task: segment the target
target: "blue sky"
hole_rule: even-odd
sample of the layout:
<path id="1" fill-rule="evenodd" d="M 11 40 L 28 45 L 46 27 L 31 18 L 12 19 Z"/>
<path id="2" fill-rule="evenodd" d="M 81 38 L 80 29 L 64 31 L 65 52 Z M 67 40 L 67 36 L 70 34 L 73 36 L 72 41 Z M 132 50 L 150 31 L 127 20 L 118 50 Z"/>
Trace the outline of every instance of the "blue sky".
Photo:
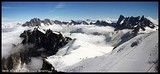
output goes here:
<path id="1" fill-rule="evenodd" d="M 158 17 L 158 2 L 2 2 L 2 19 L 16 21 L 27 21 L 35 17 L 42 19 L 48 18 L 50 19 L 54 19 L 63 20 L 65 21 L 73 19 L 76 20 L 94 19 L 101 18 L 105 18 L 118 19 L 119 15 L 130 16 L 140 16 L 144 15 L 146 17 L 150 16 L 151 17 L 155 19 L 159 18 Z"/>

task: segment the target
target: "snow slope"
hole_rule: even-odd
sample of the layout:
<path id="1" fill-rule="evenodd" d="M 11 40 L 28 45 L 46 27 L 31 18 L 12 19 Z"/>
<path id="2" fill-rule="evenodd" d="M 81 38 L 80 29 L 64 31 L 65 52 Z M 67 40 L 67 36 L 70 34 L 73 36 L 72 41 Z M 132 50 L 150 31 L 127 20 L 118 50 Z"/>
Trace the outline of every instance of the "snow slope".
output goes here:
<path id="1" fill-rule="evenodd" d="M 71 66 L 66 67 L 62 69 L 62 71 L 69 72 L 155 72 L 155 64 L 158 58 L 158 31 L 157 31 L 155 32 L 154 32 L 146 34 L 141 34 L 124 43 L 115 49 L 110 53 L 106 54 L 106 55 L 93 58 L 90 58 L 82 61 Z M 133 42 L 138 42 L 138 46 L 131 47 L 131 46 Z"/>
<path id="2" fill-rule="evenodd" d="M 147 17 L 148 21 L 149 20 L 154 24 L 158 25 L 158 19 L 154 19 L 150 17 Z"/>
<path id="3" fill-rule="evenodd" d="M 92 58 L 97 56 L 101 56 L 106 53 L 110 52 L 113 48 L 114 47 L 108 46 L 100 46 L 85 42 L 82 41 L 77 39 L 74 39 L 64 47 L 58 51 L 56 55 L 51 56 L 46 59 L 48 61 L 57 69 L 55 70 L 61 70 L 62 72 L 63 68 L 64 68 L 68 66 L 74 65 L 74 64 L 79 62 L 80 61 L 84 60 L 88 58 Z"/>

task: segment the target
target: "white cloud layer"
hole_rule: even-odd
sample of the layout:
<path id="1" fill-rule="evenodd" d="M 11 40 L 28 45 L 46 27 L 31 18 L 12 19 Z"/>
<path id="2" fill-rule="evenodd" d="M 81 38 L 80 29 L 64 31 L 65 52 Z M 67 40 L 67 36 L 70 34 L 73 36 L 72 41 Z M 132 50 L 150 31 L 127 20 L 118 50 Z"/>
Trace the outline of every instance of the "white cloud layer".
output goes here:
<path id="1" fill-rule="evenodd" d="M 28 27 L 22 27 L 19 25 L 20 26 L 16 25 L 18 26 L 6 27 L 2 28 L 2 57 L 7 57 L 12 53 L 18 51 L 19 51 L 19 49 L 15 49 L 13 48 L 13 44 L 17 44 L 16 45 L 20 43 L 21 43 L 22 40 L 19 36 L 23 31 L 29 29 Z M 18 48 L 20 48 L 19 46 Z"/>

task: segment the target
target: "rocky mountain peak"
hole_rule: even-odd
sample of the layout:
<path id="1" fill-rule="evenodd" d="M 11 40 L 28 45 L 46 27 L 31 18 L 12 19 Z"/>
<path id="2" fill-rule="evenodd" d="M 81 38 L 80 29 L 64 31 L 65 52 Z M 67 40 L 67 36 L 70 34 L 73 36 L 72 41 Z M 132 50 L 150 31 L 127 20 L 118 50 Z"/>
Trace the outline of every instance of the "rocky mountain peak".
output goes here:
<path id="1" fill-rule="evenodd" d="M 121 29 L 119 30 L 124 29 L 134 29 L 138 27 L 139 27 L 144 30 L 145 30 L 145 26 L 146 27 L 154 28 L 155 27 L 153 23 L 151 21 L 144 17 L 144 14 L 141 18 L 140 16 L 134 17 L 133 16 L 129 17 L 125 17 L 122 15 L 121 14 L 117 22 L 115 28 L 117 29 Z"/>
<path id="2" fill-rule="evenodd" d="M 120 15 L 118 20 L 117 23 L 117 24 L 121 24 L 120 23 L 125 17 L 122 15 Z"/>
<path id="3" fill-rule="evenodd" d="M 20 38 L 22 38 L 23 39 L 21 43 L 17 45 L 12 46 L 15 47 L 15 48 L 21 45 L 22 45 L 22 46 L 19 52 L 17 52 L 11 55 L 7 58 L 3 58 L 2 61 L 2 69 L 5 70 L 12 70 L 16 69 L 16 66 L 17 68 L 20 63 L 22 67 L 23 63 L 28 64 L 31 62 L 31 58 L 34 57 L 41 57 L 43 60 L 43 64 L 41 70 L 51 70 L 55 72 L 54 67 L 49 63 L 45 61 L 45 58 L 52 55 L 56 54 L 59 49 L 64 46 L 70 41 L 72 40 L 71 38 L 63 36 L 61 33 L 57 33 L 51 32 L 53 31 L 49 29 L 44 33 L 43 33 L 37 28 L 36 27 L 33 31 L 29 30 L 25 30 L 24 32 L 20 34 Z"/>
<path id="4" fill-rule="evenodd" d="M 41 22 L 42 21 L 38 18 L 35 18 L 31 19 L 31 20 L 26 22 L 23 24 L 21 25 L 24 26 L 40 26 Z"/>

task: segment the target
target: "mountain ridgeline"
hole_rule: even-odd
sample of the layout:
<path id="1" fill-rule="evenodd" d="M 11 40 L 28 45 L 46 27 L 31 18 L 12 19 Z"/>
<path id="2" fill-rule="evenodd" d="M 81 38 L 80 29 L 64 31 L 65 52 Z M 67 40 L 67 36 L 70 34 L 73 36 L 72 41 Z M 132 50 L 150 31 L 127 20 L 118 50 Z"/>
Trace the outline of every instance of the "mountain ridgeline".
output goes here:
<path id="1" fill-rule="evenodd" d="M 36 26 L 41 26 L 42 24 L 47 25 L 55 25 L 53 24 L 62 25 L 82 25 L 80 24 L 86 25 L 90 25 L 105 26 L 111 26 L 115 28 L 115 30 L 130 29 L 135 29 L 142 28 L 140 29 L 145 30 L 144 26 L 145 27 L 155 28 L 153 27 L 155 27 L 153 23 L 149 20 L 143 16 L 141 18 L 140 16 L 134 17 L 133 16 L 129 17 L 125 17 L 122 15 L 120 15 L 116 23 L 112 22 L 113 23 L 108 23 L 107 21 L 101 20 L 97 20 L 94 22 L 90 21 L 92 22 L 87 22 L 87 20 L 85 21 L 76 21 L 72 20 L 69 22 L 63 22 L 65 21 L 61 22 L 63 21 L 53 20 L 55 21 L 48 19 L 41 20 L 38 18 L 34 18 L 29 21 L 28 21 L 21 25 L 24 26 L 31 26 L 29 27 Z"/>

